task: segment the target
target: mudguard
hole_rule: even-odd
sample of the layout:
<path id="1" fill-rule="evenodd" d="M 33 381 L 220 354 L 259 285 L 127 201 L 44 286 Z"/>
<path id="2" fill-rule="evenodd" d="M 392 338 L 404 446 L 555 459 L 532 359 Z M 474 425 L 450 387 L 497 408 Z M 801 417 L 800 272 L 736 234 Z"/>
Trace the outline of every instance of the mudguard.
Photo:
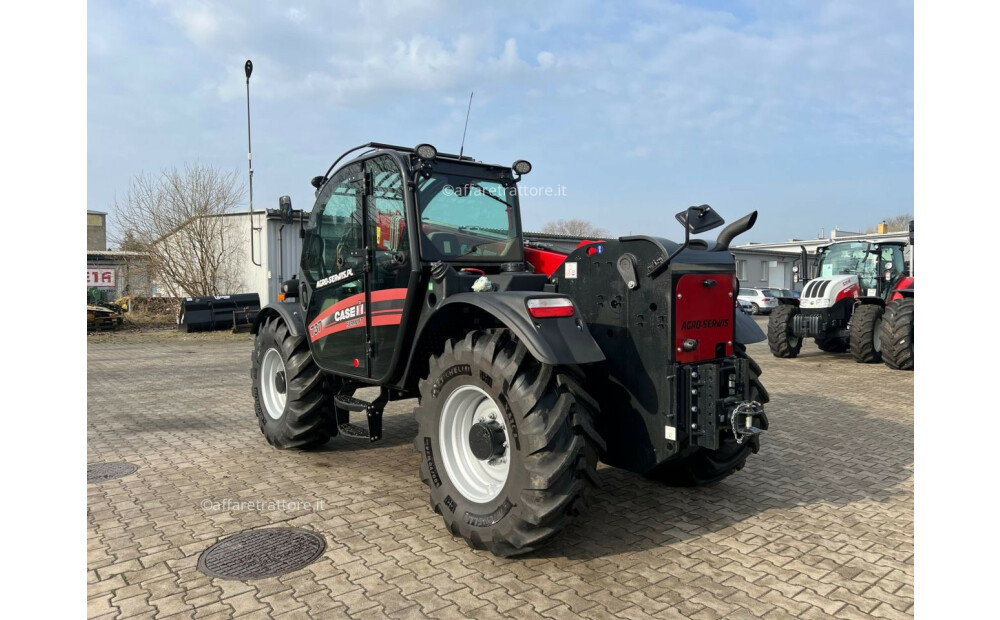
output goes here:
<path id="1" fill-rule="evenodd" d="M 304 336 L 306 332 L 303 315 L 299 304 L 295 303 L 278 303 L 280 304 L 269 305 L 261 309 L 257 314 L 251 328 L 251 334 L 257 334 L 260 327 L 269 317 L 278 316 L 282 318 L 286 324 L 292 336 Z"/>
<path id="2" fill-rule="evenodd" d="M 766 340 L 766 336 L 754 319 L 747 315 L 741 311 L 735 311 L 734 336 L 737 343 L 745 345 L 760 342 Z"/>
<path id="3" fill-rule="evenodd" d="M 489 313 L 505 325 L 523 342 L 530 353 L 540 362 L 551 365 L 585 364 L 603 361 L 605 356 L 591 335 L 587 325 L 577 311 L 572 317 L 534 319 L 528 313 L 526 303 L 529 298 L 557 297 L 562 299 L 567 296 L 537 292 L 507 291 L 508 292 L 465 293 L 449 296 L 438 308 L 460 304 L 476 307 Z"/>

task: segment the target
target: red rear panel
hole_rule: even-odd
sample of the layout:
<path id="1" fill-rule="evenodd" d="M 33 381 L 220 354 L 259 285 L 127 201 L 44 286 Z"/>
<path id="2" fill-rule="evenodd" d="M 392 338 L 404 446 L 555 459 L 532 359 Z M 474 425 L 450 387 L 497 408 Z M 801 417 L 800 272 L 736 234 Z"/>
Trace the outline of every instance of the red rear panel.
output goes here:
<path id="1" fill-rule="evenodd" d="M 734 314 L 733 281 L 732 274 L 686 274 L 678 280 L 674 301 L 675 312 L 674 341 L 676 360 L 680 363 L 690 363 L 733 355 Z M 693 341 L 694 349 L 685 350 L 685 341 Z"/>

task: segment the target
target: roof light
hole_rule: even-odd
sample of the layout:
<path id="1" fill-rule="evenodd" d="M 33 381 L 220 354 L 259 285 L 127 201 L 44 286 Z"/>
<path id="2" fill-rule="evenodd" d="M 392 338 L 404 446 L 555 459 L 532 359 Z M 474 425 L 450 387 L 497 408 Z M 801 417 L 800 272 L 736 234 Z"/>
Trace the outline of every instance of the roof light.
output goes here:
<path id="1" fill-rule="evenodd" d="M 437 157 L 438 153 L 435 147 L 429 144 L 423 143 L 416 146 L 414 150 L 421 159 L 429 160 Z"/>
<path id="2" fill-rule="evenodd" d="M 512 167 L 515 172 L 519 175 L 524 175 L 529 173 L 532 169 L 532 165 L 526 160 L 518 160 L 513 163 Z"/>
<path id="3" fill-rule="evenodd" d="M 527 308 L 531 317 L 536 318 L 546 318 L 569 317 L 574 315 L 574 306 L 572 300 L 567 297 L 550 297 L 548 298 L 535 298 L 527 300 Z"/>

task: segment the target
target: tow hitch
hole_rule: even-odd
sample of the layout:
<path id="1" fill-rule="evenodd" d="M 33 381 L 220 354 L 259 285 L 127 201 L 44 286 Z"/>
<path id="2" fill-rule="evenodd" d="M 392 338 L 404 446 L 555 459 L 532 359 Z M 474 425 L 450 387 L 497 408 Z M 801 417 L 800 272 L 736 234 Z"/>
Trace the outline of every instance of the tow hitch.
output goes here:
<path id="1" fill-rule="evenodd" d="M 738 444 L 742 444 L 745 438 L 757 436 L 768 428 L 768 422 L 762 406 L 758 401 L 742 401 L 734 407 L 730 415 L 730 424 Z"/>
<path id="2" fill-rule="evenodd" d="M 680 373 L 683 402 L 689 416 L 691 444 L 713 450 L 720 449 L 720 431 L 731 430 L 739 445 L 748 440 L 752 443 L 756 451 L 759 441 L 756 437 L 768 429 L 768 422 L 762 404 L 755 400 L 743 400 L 749 395 L 748 386 L 750 368 L 746 359 L 728 358 L 716 364 L 690 365 L 682 368 Z"/>

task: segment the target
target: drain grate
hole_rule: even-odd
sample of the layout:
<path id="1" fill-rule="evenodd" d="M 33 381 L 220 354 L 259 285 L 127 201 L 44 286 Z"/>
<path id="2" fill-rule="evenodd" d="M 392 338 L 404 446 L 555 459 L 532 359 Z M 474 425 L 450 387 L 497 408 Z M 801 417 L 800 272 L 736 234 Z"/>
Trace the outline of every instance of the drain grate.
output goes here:
<path id="1" fill-rule="evenodd" d="M 199 558 L 197 567 L 200 571 L 210 576 L 232 580 L 245 580 L 267 578 L 289 573 L 309 565 L 322 555 L 325 550 L 325 538 L 314 532 L 298 528 L 274 528 L 247 531 L 218 542 L 204 551 Z"/>
<path id="2" fill-rule="evenodd" d="M 114 462 L 110 463 L 102 463 L 88 464 L 87 469 L 87 484 L 100 482 L 123 477 L 134 473 L 139 467 L 135 465 L 127 462 Z"/>

